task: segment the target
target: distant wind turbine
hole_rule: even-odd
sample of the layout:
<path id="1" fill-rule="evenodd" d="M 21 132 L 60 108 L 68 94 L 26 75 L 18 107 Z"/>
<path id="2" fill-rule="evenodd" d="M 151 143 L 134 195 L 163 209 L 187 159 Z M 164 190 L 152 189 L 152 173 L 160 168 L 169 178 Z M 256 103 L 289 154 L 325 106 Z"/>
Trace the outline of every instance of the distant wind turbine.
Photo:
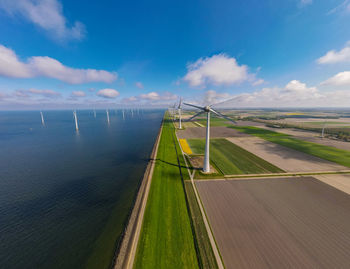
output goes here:
<path id="1" fill-rule="evenodd" d="M 181 115 L 182 103 L 182 98 L 180 98 L 180 101 L 178 107 L 179 121 L 179 129 L 182 129 Z"/>
<path id="2" fill-rule="evenodd" d="M 321 134 L 321 138 L 324 138 L 324 132 L 326 124 L 326 122 L 324 122 L 324 123 Z"/>
<path id="3" fill-rule="evenodd" d="M 110 124 L 109 111 L 110 110 L 106 109 L 107 120 L 108 126 Z"/>
<path id="4" fill-rule="evenodd" d="M 42 111 L 40 111 L 41 119 L 42 125 L 45 126 L 44 116 L 43 115 Z"/>
<path id="5" fill-rule="evenodd" d="M 73 113 L 74 118 L 75 122 L 75 125 L 76 131 L 79 131 L 78 124 L 78 122 L 76 110 L 74 110 Z"/>
<path id="6" fill-rule="evenodd" d="M 123 120 L 125 120 L 125 118 L 124 109 L 122 110 Z"/>
<path id="7" fill-rule="evenodd" d="M 95 109 L 93 110 L 94 114 L 94 118 L 96 118 L 96 110 Z"/>
<path id="8" fill-rule="evenodd" d="M 187 103 L 184 103 L 185 105 L 193 107 L 202 110 L 187 120 L 189 121 L 203 113 L 206 113 L 207 115 L 206 135 L 205 151 L 203 168 L 203 172 L 208 173 L 210 172 L 209 143 L 210 145 L 210 112 L 214 113 L 215 114 L 220 117 L 224 118 L 236 124 L 236 122 L 228 117 L 215 110 L 210 106 L 212 105 L 205 106 L 203 107 Z"/>

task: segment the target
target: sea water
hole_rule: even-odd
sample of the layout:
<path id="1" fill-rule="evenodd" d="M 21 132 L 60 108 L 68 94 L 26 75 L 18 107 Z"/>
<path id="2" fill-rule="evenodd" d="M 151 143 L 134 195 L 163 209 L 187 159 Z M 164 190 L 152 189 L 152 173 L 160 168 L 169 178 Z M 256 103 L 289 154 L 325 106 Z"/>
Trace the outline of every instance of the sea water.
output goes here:
<path id="1" fill-rule="evenodd" d="M 42 125 L 39 111 L 14 112 L 0 112 L 0 268 L 108 268 L 111 264 L 115 250 L 128 217 L 157 135 L 164 111 L 158 110 L 144 110 L 137 113 L 125 110 L 125 120 L 121 110 L 110 110 L 110 124 L 108 124 L 105 110 L 97 110 L 95 119 L 93 110 L 77 111 L 80 132 L 76 132 L 72 111 L 43 111 L 46 126 Z"/>

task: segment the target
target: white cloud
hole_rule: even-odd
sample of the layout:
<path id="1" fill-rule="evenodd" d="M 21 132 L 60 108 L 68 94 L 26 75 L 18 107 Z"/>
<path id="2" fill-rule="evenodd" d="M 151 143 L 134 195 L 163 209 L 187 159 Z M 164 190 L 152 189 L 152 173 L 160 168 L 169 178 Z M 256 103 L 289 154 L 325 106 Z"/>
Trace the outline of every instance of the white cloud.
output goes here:
<path id="1" fill-rule="evenodd" d="M 229 99 L 231 97 L 232 99 L 232 96 L 230 94 L 226 93 L 219 93 L 213 90 L 209 90 L 204 93 L 203 101 L 203 105 L 211 105 L 217 103 L 222 102 L 225 100 Z"/>
<path id="2" fill-rule="evenodd" d="M 266 82 L 262 79 L 258 79 L 252 83 L 253 86 L 257 86 L 262 84 Z"/>
<path id="3" fill-rule="evenodd" d="M 83 91 L 73 91 L 72 94 L 73 97 L 85 97 L 86 95 L 87 94 Z"/>
<path id="4" fill-rule="evenodd" d="M 115 98 L 119 96 L 119 92 L 117 90 L 113 89 L 102 89 L 97 92 L 97 94 L 98 96 L 106 98 Z"/>
<path id="5" fill-rule="evenodd" d="M 347 44 L 344 48 L 339 51 L 332 50 L 327 52 L 324 56 L 321 57 L 316 61 L 320 64 L 330 64 L 344 62 L 350 62 L 350 42 L 347 42 Z"/>
<path id="6" fill-rule="evenodd" d="M 344 1 L 340 4 L 334 8 L 328 11 L 327 14 L 328 15 L 330 15 L 338 13 L 342 13 L 344 15 L 350 14 L 350 0 L 346 0 Z"/>
<path id="7" fill-rule="evenodd" d="M 332 77 L 321 83 L 321 85 L 325 85 L 340 86 L 350 86 L 350 71 L 345 71 L 337 74 Z"/>
<path id="8" fill-rule="evenodd" d="M 144 87 L 142 83 L 141 82 L 137 82 L 136 81 L 135 86 L 140 89 L 144 89 Z"/>
<path id="9" fill-rule="evenodd" d="M 69 26 L 66 19 L 63 14 L 63 9 L 61 3 L 57 0 L 0 0 L 0 8 L 4 9 L 9 15 L 19 15 L 23 17 L 32 23 L 48 32 L 53 38 L 63 40 L 70 39 L 74 39 L 81 40 L 85 35 L 85 27 L 82 23 L 77 21 L 71 26 Z"/>
<path id="10" fill-rule="evenodd" d="M 60 93 L 53 90 L 47 89 L 37 89 L 31 88 L 33 89 L 25 90 L 16 90 L 14 94 L 17 97 L 22 98 L 26 98 L 34 96 L 39 96 L 51 98 L 56 97 L 62 96 L 61 95 Z"/>
<path id="11" fill-rule="evenodd" d="M 346 101 L 340 98 L 350 97 L 350 91 L 337 91 L 321 92 L 315 87 L 309 87 L 304 83 L 297 80 L 292 80 L 282 88 L 277 87 L 271 88 L 266 88 L 250 93 L 244 93 L 233 96 L 231 99 L 220 104 L 217 106 L 224 107 L 314 107 L 342 106 Z"/>
<path id="12" fill-rule="evenodd" d="M 46 56 L 38 56 L 30 57 L 26 62 L 22 62 L 17 56 L 14 51 L 4 46 L 0 45 L 0 76 L 20 78 L 47 77 L 57 79 L 72 84 L 78 84 L 92 82 L 104 82 L 109 83 L 117 79 L 117 74 L 114 72 L 109 72 L 104 70 L 88 69 L 80 69 L 68 67 L 57 60 Z"/>
<path id="13" fill-rule="evenodd" d="M 301 7 L 303 7 L 309 5 L 313 3 L 313 0 L 300 0 L 299 5 Z"/>
<path id="14" fill-rule="evenodd" d="M 197 87 L 204 87 L 208 84 L 217 85 L 227 85 L 238 84 L 252 79 L 252 75 L 248 74 L 248 67 L 245 65 L 239 65 L 236 60 L 236 59 L 225 54 L 219 54 L 211 57 L 199 58 L 196 62 L 192 63 L 187 66 L 188 71 L 183 80 L 187 82 L 190 86 Z"/>
<path id="15" fill-rule="evenodd" d="M 146 94 L 142 94 L 123 99 L 123 102 L 129 103 L 133 103 L 152 104 L 165 104 L 169 103 L 169 102 L 177 99 L 177 95 L 174 94 L 169 92 L 157 93 L 159 92 L 150 92 Z"/>

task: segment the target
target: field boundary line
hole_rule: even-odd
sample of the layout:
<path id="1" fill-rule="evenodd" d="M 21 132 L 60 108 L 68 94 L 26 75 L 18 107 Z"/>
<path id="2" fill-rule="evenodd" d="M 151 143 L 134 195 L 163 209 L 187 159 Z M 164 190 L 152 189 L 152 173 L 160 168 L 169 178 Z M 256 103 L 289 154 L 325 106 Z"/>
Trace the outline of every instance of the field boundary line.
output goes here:
<path id="1" fill-rule="evenodd" d="M 208 220 L 201 201 L 196 187 L 194 181 L 193 176 L 194 178 L 194 172 L 192 175 L 189 168 L 189 166 L 185 157 L 185 154 L 182 149 L 177 136 L 176 130 L 175 129 L 175 134 L 177 141 L 179 145 L 185 162 L 187 167 L 187 170 L 189 174 L 191 181 L 192 187 L 193 187 L 197 202 L 200 209 L 201 213 L 206 229 L 211 245 L 219 269 L 223 269 L 225 268 L 219 251 L 214 237 Z"/>

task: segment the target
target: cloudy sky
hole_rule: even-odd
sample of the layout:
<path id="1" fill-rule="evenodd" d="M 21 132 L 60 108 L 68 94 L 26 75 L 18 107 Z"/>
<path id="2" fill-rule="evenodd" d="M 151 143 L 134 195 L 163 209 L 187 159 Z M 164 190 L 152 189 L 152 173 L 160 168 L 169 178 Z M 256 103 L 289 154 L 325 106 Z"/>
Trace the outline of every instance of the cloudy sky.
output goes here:
<path id="1" fill-rule="evenodd" d="M 0 109 L 34 109 L 133 106 L 165 106 L 173 103 L 181 96 L 190 102 L 210 104 L 223 102 L 225 106 L 246 107 L 349 107 L 350 100 L 350 0 L 248 0 L 244 1 L 222 0 L 165 1 L 161 0 L 128 1 L 8 0 L 0 0 Z"/>

